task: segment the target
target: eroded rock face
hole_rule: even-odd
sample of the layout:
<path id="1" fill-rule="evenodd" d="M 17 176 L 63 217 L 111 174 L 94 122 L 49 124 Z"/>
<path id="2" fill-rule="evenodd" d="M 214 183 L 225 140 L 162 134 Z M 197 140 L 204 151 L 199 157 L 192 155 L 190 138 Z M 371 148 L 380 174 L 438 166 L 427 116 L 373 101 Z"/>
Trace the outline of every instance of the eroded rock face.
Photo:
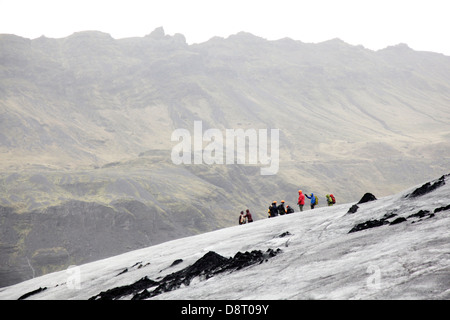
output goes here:
<path id="1" fill-rule="evenodd" d="M 181 227 L 177 227 L 168 219 L 163 217 L 158 209 L 136 201 L 125 201 L 108 206 L 92 202 L 70 201 L 63 204 L 29 212 L 17 213 L 11 208 L 0 206 L 0 287 L 6 286 L 51 272 L 63 270 L 69 266 L 85 263 L 163 242 L 177 237 L 189 235 Z"/>

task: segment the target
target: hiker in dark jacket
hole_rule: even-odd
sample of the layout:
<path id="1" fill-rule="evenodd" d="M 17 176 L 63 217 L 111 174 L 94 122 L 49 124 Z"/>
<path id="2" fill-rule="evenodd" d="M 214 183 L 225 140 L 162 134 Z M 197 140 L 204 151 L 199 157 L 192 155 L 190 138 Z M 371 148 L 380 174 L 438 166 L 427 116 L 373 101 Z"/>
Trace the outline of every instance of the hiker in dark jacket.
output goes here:
<path id="1" fill-rule="evenodd" d="M 294 209 L 288 205 L 286 207 L 286 214 L 289 214 L 294 213 Z"/>
<path id="2" fill-rule="evenodd" d="M 269 219 L 270 217 L 274 217 L 278 216 L 278 211 L 276 201 L 273 201 L 272 205 L 269 208 Z"/>
<path id="3" fill-rule="evenodd" d="M 279 216 L 280 215 L 284 215 L 286 212 L 286 210 L 284 206 L 285 201 L 283 200 L 282 200 L 280 205 L 277 208 Z"/>
<path id="4" fill-rule="evenodd" d="M 247 208 L 246 213 L 244 216 L 247 220 L 248 224 L 249 223 L 253 222 L 252 216 L 250 212 L 249 213 L 249 208 L 248 210 Z"/>

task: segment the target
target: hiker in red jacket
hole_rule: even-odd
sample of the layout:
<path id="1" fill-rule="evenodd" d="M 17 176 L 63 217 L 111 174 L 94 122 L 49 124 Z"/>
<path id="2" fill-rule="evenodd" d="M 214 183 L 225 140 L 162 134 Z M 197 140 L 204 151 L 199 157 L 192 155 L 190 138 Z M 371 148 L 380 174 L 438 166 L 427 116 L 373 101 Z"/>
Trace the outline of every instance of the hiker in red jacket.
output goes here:
<path id="1" fill-rule="evenodd" d="M 299 193 L 298 204 L 301 212 L 302 210 L 303 212 L 303 207 L 305 203 L 305 196 L 302 192 L 302 190 L 299 190 L 298 193 Z"/>
<path id="2" fill-rule="evenodd" d="M 253 222 L 252 216 L 250 212 L 249 213 L 249 208 L 248 210 L 247 208 L 246 213 L 244 216 L 247 220 L 248 224 L 249 223 Z"/>

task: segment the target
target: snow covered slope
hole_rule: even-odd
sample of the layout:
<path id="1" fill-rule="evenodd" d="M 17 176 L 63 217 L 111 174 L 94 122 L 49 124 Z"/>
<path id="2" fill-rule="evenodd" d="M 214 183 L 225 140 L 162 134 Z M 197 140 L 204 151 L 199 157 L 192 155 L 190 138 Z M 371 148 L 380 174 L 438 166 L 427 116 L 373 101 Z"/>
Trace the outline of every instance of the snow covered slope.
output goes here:
<path id="1" fill-rule="evenodd" d="M 353 208 L 354 213 L 348 213 L 353 204 L 344 204 L 304 211 L 176 240 L 39 277 L 0 290 L 0 299 L 169 299 L 389 299 L 450 299 L 450 174 L 429 183 L 409 189 L 399 194 L 360 204 Z"/>

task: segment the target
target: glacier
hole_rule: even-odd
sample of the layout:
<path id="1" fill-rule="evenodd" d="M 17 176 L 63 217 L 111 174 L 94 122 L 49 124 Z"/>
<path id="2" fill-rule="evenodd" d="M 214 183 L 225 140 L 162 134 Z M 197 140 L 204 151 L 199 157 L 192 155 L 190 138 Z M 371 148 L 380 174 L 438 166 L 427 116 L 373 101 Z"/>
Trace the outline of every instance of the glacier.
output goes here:
<path id="1" fill-rule="evenodd" d="M 127 300 L 139 298 L 157 300 L 393 300 L 401 299 L 422 300 L 449 300 L 450 294 L 450 175 L 445 175 L 440 178 L 414 187 L 397 194 L 358 204 L 356 212 L 348 211 L 355 203 L 338 204 L 330 207 L 323 207 L 257 221 L 171 241 L 34 278 L 8 287 L 0 288 L 0 300 L 26 299 L 31 300 L 96 300 L 107 292 L 117 292 L 124 288 L 130 289 L 110 298 Z M 215 262 L 199 272 L 172 284 L 171 290 L 155 290 L 177 276 L 185 275 L 206 258 L 213 256 Z M 236 223 L 240 209 L 229 213 L 236 215 Z"/>

